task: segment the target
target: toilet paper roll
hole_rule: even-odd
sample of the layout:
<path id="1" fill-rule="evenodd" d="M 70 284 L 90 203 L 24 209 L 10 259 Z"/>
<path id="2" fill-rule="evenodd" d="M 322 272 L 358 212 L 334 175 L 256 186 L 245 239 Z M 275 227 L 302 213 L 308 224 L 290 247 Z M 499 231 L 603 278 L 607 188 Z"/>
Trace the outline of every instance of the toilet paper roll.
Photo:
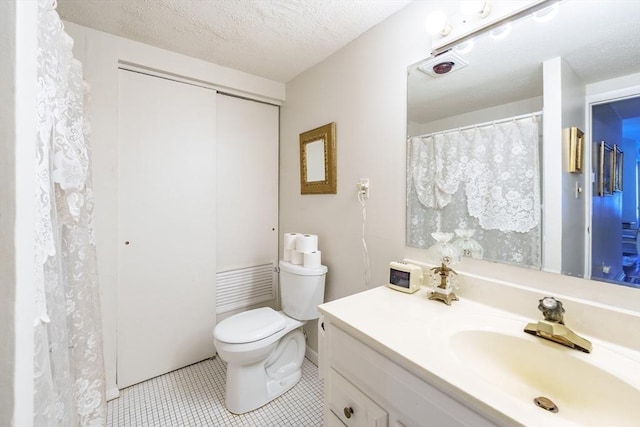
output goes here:
<path id="1" fill-rule="evenodd" d="M 296 245 L 295 249 L 300 252 L 312 252 L 318 250 L 318 236 L 309 234 L 300 234 L 296 236 Z"/>
<path id="2" fill-rule="evenodd" d="M 285 248 L 283 252 L 283 260 L 288 262 L 292 261 L 291 260 L 292 249 L 287 249 Z"/>
<path id="3" fill-rule="evenodd" d="M 284 234 L 284 249 L 295 249 L 297 236 L 301 234 L 300 233 L 290 232 Z"/>
<path id="4" fill-rule="evenodd" d="M 291 263 L 294 264 L 298 265 L 302 265 L 304 261 L 304 253 L 296 250 L 292 250 L 291 253 Z"/>
<path id="5" fill-rule="evenodd" d="M 306 268 L 319 268 L 321 265 L 321 251 L 315 251 L 311 252 L 305 252 L 304 255 L 303 266 Z"/>

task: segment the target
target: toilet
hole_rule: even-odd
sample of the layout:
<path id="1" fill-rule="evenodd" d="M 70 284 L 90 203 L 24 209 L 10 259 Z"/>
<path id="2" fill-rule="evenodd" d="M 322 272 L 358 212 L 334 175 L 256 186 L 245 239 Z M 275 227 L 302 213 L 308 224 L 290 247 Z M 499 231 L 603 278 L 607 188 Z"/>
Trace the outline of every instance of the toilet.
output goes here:
<path id="1" fill-rule="evenodd" d="M 227 363 L 225 406 L 231 413 L 240 414 L 259 408 L 292 388 L 301 379 L 301 366 L 305 355 L 306 343 L 302 328 L 306 321 L 320 317 L 316 307 L 323 302 L 325 281 L 327 267 L 322 265 L 317 268 L 308 268 L 281 260 L 279 277 L 282 311 L 276 311 L 267 307 L 246 311 L 227 318 L 217 324 L 213 332 L 215 346 L 221 359 Z"/>

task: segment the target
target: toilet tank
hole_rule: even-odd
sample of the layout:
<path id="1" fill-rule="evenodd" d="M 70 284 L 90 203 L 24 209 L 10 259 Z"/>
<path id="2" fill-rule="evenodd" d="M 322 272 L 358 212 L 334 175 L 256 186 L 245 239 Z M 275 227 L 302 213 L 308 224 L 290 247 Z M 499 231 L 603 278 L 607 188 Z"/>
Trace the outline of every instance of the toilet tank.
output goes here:
<path id="1" fill-rule="evenodd" d="M 325 279 L 328 268 L 323 265 L 318 268 L 308 268 L 285 261 L 279 261 L 280 271 L 279 278 L 282 309 L 288 316 L 298 320 L 308 320 L 315 319 L 319 317 L 317 306 L 324 302 L 324 295 Z"/>

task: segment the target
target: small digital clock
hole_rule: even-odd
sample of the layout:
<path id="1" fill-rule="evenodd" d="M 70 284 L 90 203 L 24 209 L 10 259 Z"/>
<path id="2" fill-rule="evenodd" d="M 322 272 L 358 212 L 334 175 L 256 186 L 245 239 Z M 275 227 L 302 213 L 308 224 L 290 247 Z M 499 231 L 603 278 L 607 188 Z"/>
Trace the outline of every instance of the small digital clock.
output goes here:
<path id="1" fill-rule="evenodd" d="M 423 275 L 422 269 L 418 265 L 401 262 L 391 262 L 390 265 L 389 282 L 387 286 L 395 290 L 396 290 L 408 293 L 413 293 L 419 290 L 422 283 Z"/>

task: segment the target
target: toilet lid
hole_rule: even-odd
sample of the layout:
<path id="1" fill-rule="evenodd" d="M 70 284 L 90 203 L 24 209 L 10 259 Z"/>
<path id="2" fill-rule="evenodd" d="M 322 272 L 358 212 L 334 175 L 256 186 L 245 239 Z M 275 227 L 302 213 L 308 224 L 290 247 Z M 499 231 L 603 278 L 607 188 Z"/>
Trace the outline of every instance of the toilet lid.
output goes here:
<path id="1" fill-rule="evenodd" d="M 257 341 L 265 338 L 285 328 L 285 317 L 269 307 L 265 307 L 243 312 L 225 319 L 218 324 L 215 328 L 214 334 L 217 339 L 223 342 L 230 343 L 247 343 Z"/>

